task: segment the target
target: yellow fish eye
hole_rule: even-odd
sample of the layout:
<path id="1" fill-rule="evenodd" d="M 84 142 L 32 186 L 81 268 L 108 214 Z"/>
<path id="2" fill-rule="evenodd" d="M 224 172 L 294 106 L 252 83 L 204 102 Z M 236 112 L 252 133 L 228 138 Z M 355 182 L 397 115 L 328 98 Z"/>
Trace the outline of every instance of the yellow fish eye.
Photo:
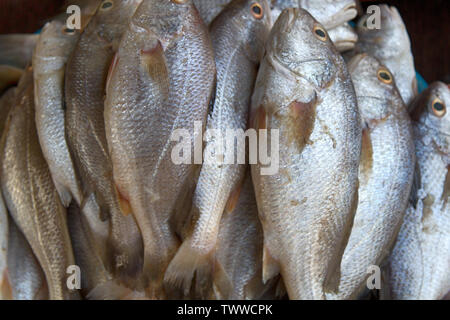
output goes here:
<path id="1" fill-rule="evenodd" d="M 263 18 L 264 15 L 264 11 L 261 5 L 257 3 L 253 3 L 251 6 L 251 12 L 253 16 L 257 19 L 259 19 Z"/>
<path id="2" fill-rule="evenodd" d="M 325 41 L 328 39 L 327 33 L 326 33 L 325 29 L 320 26 L 316 25 L 318 26 L 314 26 L 313 30 L 315 37 L 324 42 Z"/>
<path id="3" fill-rule="evenodd" d="M 62 29 L 62 33 L 65 35 L 73 35 L 75 34 L 75 30 L 73 29 L 67 28 L 65 25 Z"/>
<path id="4" fill-rule="evenodd" d="M 432 110 L 435 116 L 439 117 L 443 117 L 446 113 L 446 107 L 443 101 L 438 98 L 435 98 L 431 104 Z"/>
<path id="5" fill-rule="evenodd" d="M 393 78 L 390 72 L 385 68 L 380 68 L 378 71 L 377 75 L 379 80 L 384 83 L 389 84 L 390 84 L 393 82 Z"/>

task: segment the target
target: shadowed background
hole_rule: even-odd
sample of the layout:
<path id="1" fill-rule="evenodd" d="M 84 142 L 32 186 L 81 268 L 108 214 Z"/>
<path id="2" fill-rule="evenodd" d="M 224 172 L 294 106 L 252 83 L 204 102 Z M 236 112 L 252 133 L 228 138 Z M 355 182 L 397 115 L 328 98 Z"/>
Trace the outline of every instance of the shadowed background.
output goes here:
<path id="1" fill-rule="evenodd" d="M 450 31 L 450 1 L 446 0 L 398 0 L 378 1 L 362 0 L 362 4 L 364 9 L 371 4 L 385 3 L 396 6 L 399 10 L 410 34 L 415 61 L 417 71 L 429 82 L 440 80 L 450 84 L 450 61 L 449 57 L 450 47 L 449 35 Z M 63 12 L 64 0 L 0 0 L 0 33 L 29 33 L 34 32 L 41 28 L 48 19 L 57 14 Z"/>

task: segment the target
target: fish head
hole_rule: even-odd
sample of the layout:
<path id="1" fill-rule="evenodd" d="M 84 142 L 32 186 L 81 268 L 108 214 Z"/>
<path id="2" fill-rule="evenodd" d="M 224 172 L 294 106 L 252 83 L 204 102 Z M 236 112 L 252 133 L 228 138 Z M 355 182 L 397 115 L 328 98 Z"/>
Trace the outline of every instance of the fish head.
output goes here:
<path id="1" fill-rule="evenodd" d="M 216 24 L 225 23 L 231 20 L 238 31 L 245 40 L 245 47 L 248 58 L 255 63 L 259 63 L 264 52 L 264 45 L 269 35 L 272 22 L 271 21 L 271 10 L 267 0 L 234 0 L 224 10 L 220 16 L 221 17 L 212 23 Z"/>
<path id="2" fill-rule="evenodd" d="M 128 17 L 132 15 L 142 0 L 103 0 L 100 4 L 95 15 L 93 19 L 96 31 L 100 39 L 102 39 L 113 44 L 116 50 L 119 43 L 116 43 L 119 37 L 118 33 L 121 32 L 121 28 L 115 28 L 114 23 L 118 21 L 125 21 L 124 17 Z"/>
<path id="3" fill-rule="evenodd" d="M 357 16 L 357 5 L 355 0 L 300 0 L 300 7 L 306 10 L 326 28 L 329 29 L 336 27 L 346 22 L 351 20 Z"/>
<path id="4" fill-rule="evenodd" d="M 353 82 L 361 116 L 365 126 L 371 126 L 386 118 L 391 114 L 398 112 L 393 108 L 405 108 L 400 95 L 395 84 L 394 78 L 391 72 L 375 58 L 366 54 L 360 54 L 353 57 L 348 64 L 349 71 Z"/>
<path id="5" fill-rule="evenodd" d="M 411 116 L 414 120 L 418 121 L 430 129 L 430 132 L 436 132 L 445 137 L 446 141 L 450 142 L 450 110 L 447 109 L 450 105 L 450 90 L 448 86 L 441 82 L 434 82 L 418 97 L 412 103 L 416 105 Z M 450 152 L 448 149 L 446 153 Z M 450 146 L 450 143 L 446 144 Z"/>
<path id="6" fill-rule="evenodd" d="M 334 79 L 337 72 L 337 68 L 343 64 L 342 59 L 331 41 L 325 28 L 312 17 L 307 11 L 297 8 L 291 8 L 283 11 L 274 26 L 272 30 L 266 45 L 266 51 L 271 55 L 270 58 L 281 68 L 288 71 L 305 80 L 317 89 L 329 86 Z"/>
<path id="7" fill-rule="evenodd" d="M 139 29 L 145 32 L 153 34 L 161 43 L 164 50 L 179 39 L 185 34 L 191 32 L 190 26 L 199 25 L 203 25 L 204 23 L 192 0 L 145 0 L 139 7 L 131 22 L 131 28 Z"/>
<path id="8" fill-rule="evenodd" d="M 410 41 L 405 30 L 406 28 L 402 19 L 398 11 L 394 6 L 390 7 L 387 5 L 379 5 L 380 11 L 380 29 L 370 27 L 372 16 L 369 14 L 364 15 L 358 22 L 356 29 L 359 37 L 359 43 L 364 51 L 370 54 L 387 59 L 391 56 L 398 54 L 398 48 L 410 48 Z"/>

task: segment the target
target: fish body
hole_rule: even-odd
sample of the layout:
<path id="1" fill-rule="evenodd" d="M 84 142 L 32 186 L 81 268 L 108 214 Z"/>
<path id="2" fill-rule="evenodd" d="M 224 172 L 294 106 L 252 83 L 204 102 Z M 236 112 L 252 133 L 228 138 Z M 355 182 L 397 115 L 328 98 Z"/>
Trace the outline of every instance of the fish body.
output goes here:
<path id="1" fill-rule="evenodd" d="M 329 30 L 328 31 L 330 38 L 336 47 L 339 52 L 343 52 L 348 51 L 354 49 L 355 46 L 358 40 L 358 36 L 355 30 L 348 23 L 344 23 L 344 24 Z"/>
<path id="2" fill-rule="evenodd" d="M 341 25 L 351 20 L 357 16 L 357 4 L 355 0 L 299 0 L 299 7 L 307 11 L 319 22 L 328 30 L 332 29 Z"/>
<path id="3" fill-rule="evenodd" d="M 252 100 L 252 116 L 254 129 L 269 129 L 268 141 L 272 141 L 273 129 L 279 129 L 279 169 L 274 175 L 262 175 L 260 164 L 252 165 L 252 174 L 260 219 L 264 229 L 263 280 L 266 281 L 281 272 L 290 299 L 325 299 L 325 292 L 337 289 L 336 277 L 339 273 L 341 258 L 348 239 L 357 204 L 358 174 L 361 146 L 361 122 L 353 86 L 344 61 L 327 36 L 325 29 L 307 12 L 301 9 L 288 9 L 282 13 L 273 28 L 266 44 L 266 54 L 259 71 Z"/>
<path id="4" fill-rule="evenodd" d="M 264 50 L 264 43 L 269 33 L 271 22 L 270 8 L 267 1 L 233 0 L 212 23 L 210 31 L 214 49 L 217 72 L 217 80 L 214 104 L 208 116 L 207 130 L 218 130 L 224 138 L 228 130 L 246 130 L 251 96 L 256 78 L 258 65 Z M 241 145 L 229 150 L 215 151 L 214 155 L 215 159 L 225 159 L 210 163 L 206 160 L 222 138 L 218 137 L 209 137 L 204 149 L 205 162 L 202 166 L 192 203 L 190 229 L 182 245 L 168 268 L 165 278 L 170 283 L 181 283 L 184 290 L 188 292 L 193 276 L 197 274 L 196 292 L 201 296 L 211 282 L 212 264 L 216 247 L 218 231 L 221 217 L 224 210 L 231 211 L 236 204 L 244 177 L 245 165 L 236 163 L 236 159 L 245 154 L 245 147 Z M 228 152 L 233 156 L 231 164 L 226 159 Z"/>
<path id="5" fill-rule="evenodd" d="M 299 7 L 299 1 L 297 0 L 269 0 L 270 6 L 271 8 L 272 22 L 275 23 L 281 13 L 284 9 L 291 8 L 295 8 Z"/>
<path id="6" fill-rule="evenodd" d="M 79 205 L 82 200 L 81 191 L 77 180 L 65 137 L 64 104 L 64 76 L 67 59 L 72 52 L 79 37 L 79 32 L 75 30 L 68 30 L 64 22 L 55 20 L 44 27 L 37 43 L 33 58 L 36 117 L 36 124 L 42 151 L 48 163 L 54 182 L 64 206 L 68 207 L 73 197 Z"/>
<path id="7" fill-rule="evenodd" d="M 12 219 L 9 219 L 8 255 L 7 260 L 8 271 L 7 274 L 7 279 L 10 290 L 11 299 L 18 300 L 48 300 L 49 296 L 48 287 L 44 273 L 29 244 L 24 236 Z"/>
<path id="8" fill-rule="evenodd" d="M 262 268 L 263 236 L 261 224 L 258 217 L 258 212 L 250 172 L 246 176 L 238 202 L 233 212 L 224 214 L 220 222 L 217 251 L 216 254 L 216 270 L 221 270 L 221 272 L 215 272 L 213 281 L 215 294 L 217 299 L 232 300 L 246 300 L 261 299 L 266 292 L 270 284 L 264 285 L 262 279 Z"/>
<path id="9" fill-rule="evenodd" d="M 449 187 L 450 176 L 449 172 L 450 164 L 450 115 L 448 111 L 450 104 L 450 89 L 443 83 L 435 81 L 429 88 L 416 98 L 415 109 L 413 116 L 414 124 L 414 134 L 416 150 L 417 166 L 409 208 L 406 214 L 394 248 L 389 259 L 387 268 L 388 290 L 388 296 L 393 299 L 405 300 L 427 300 L 442 299 L 450 289 L 450 198 Z"/>
<path id="10" fill-rule="evenodd" d="M 8 210 L 30 245 L 44 271 L 48 287 L 50 299 L 78 299 L 78 293 L 67 288 L 66 281 L 66 271 L 67 267 L 74 264 L 74 258 L 67 226 L 65 209 L 60 200 L 52 180 L 47 164 L 40 148 L 35 122 L 32 71 L 28 70 L 19 83 L 16 100 L 9 114 L 7 128 L 3 136 L 4 148 L 1 155 L 1 186 Z"/>
<path id="11" fill-rule="evenodd" d="M 179 242 L 170 223 L 178 199 L 194 174 L 196 167 L 192 162 L 177 164 L 172 160 L 172 149 L 174 145 L 172 135 L 176 129 L 192 130 L 195 122 L 205 123 L 215 77 L 215 67 L 213 50 L 209 34 L 192 1 L 149 0 L 141 4 L 132 19 L 128 29 L 124 35 L 108 76 L 107 95 L 105 106 L 105 119 L 108 145 L 112 160 L 114 180 L 122 197 L 128 201 L 132 212 L 137 220 L 144 240 L 144 271 L 149 281 L 149 296 L 164 297 L 162 282 L 165 270 L 179 246 Z"/>
<path id="12" fill-rule="evenodd" d="M 194 3 L 197 9 L 205 24 L 208 26 L 232 0 L 194 0 Z"/>
<path id="13" fill-rule="evenodd" d="M 355 299 L 362 291 L 370 274 L 368 271 L 371 266 L 381 266 L 392 248 L 397 235 L 406 209 L 414 175 L 415 161 L 415 151 L 410 117 L 395 84 L 393 77 L 389 70 L 374 58 L 367 55 L 362 54 L 354 57 L 349 64 L 349 68 L 354 85 L 363 124 L 362 153 L 359 172 L 358 206 L 351 233 L 341 264 L 341 276 L 338 294 L 326 296 L 330 299 Z"/>
<path id="14" fill-rule="evenodd" d="M 104 100 L 106 80 L 111 61 L 117 48 L 121 37 L 140 0 L 120 1 L 104 0 L 84 30 L 67 63 L 65 76 L 66 116 L 66 135 L 69 148 L 76 170 L 76 174 L 80 180 L 83 197 L 81 208 L 84 212 L 86 201 L 94 194 L 94 200 L 91 204 L 97 203 L 102 216 L 102 220 L 110 219 L 111 229 L 108 244 L 107 267 L 125 281 L 139 273 L 142 265 L 142 239 L 135 221 L 132 215 L 126 215 L 126 211 L 121 208 L 120 198 L 113 181 L 111 160 L 109 156 L 105 132 L 104 117 Z"/>
<path id="15" fill-rule="evenodd" d="M 418 89 L 414 63 L 409 36 L 403 21 L 397 9 L 386 5 L 380 5 L 381 16 L 380 29 L 368 29 L 367 23 L 369 16 L 367 15 L 361 18 L 357 25 L 357 31 L 359 39 L 355 48 L 355 53 L 366 53 L 376 58 L 393 73 L 397 87 L 405 104 L 409 106 L 412 100 L 418 93 Z"/>

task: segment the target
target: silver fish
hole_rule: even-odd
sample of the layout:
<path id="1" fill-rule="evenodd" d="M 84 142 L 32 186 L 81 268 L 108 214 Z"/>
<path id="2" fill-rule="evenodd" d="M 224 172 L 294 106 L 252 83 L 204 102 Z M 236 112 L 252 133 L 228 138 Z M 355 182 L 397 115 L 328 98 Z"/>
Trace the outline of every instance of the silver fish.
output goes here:
<path id="1" fill-rule="evenodd" d="M 410 39 L 403 21 L 397 9 L 386 5 L 380 5 L 381 14 L 380 29 L 368 29 L 367 22 L 368 14 L 361 18 L 357 25 L 357 31 L 359 38 L 355 48 L 355 53 L 366 53 L 376 58 L 393 73 L 397 87 L 407 107 L 412 100 L 418 93 L 416 76 L 413 55 L 412 55 Z"/>
<path id="2" fill-rule="evenodd" d="M 270 8 L 267 0 L 234 0 L 227 7 L 213 22 L 210 29 L 211 37 L 213 41 L 217 71 L 217 80 L 214 104 L 207 120 L 207 129 L 219 130 L 221 135 L 225 136 L 227 130 L 245 130 L 247 126 L 250 101 L 256 78 L 258 65 L 264 51 L 264 43 L 269 33 L 271 22 Z M 191 212 L 192 221 L 188 222 L 189 226 L 189 231 L 166 273 L 165 278 L 169 283 L 181 283 L 186 295 L 190 290 L 192 278 L 197 274 L 196 292 L 200 295 L 208 291 L 208 287 L 211 283 L 211 275 L 221 216 L 224 211 L 231 212 L 237 203 L 245 172 L 245 164 L 225 164 L 220 160 L 213 163 L 203 163 L 193 200 Z M 244 146 L 240 145 L 232 150 L 223 150 L 223 154 L 216 152 L 214 156 L 218 159 L 225 159 L 225 153 L 231 153 L 234 159 L 245 154 Z M 206 143 L 204 151 L 205 160 L 216 144 L 223 141 L 216 137 L 211 137 Z"/>
<path id="3" fill-rule="evenodd" d="M 19 83 L 16 96 L 16 100 L 9 114 L 7 128 L 3 136 L 4 149 L 1 154 L 1 186 L 7 207 L 16 224 L 24 234 L 44 271 L 48 285 L 50 299 L 75 299 L 79 297 L 77 292 L 68 289 L 66 282 L 66 267 L 75 264 L 70 240 L 67 228 L 66 213 L 57 193 L 48 168 L 39 145 L 35 123 L 32 70 L 28 70 Z"/>
<path id="4" fill-rule="evenodd" d="M 354 0 L 299 0 L 299 7 L 307 11 L 319 22 L 328 30 L 332 29 L 341 25 L 351 20 L 357 16 L 357 2 Z"/>
<path id="5" fill-rule="evenodd" d="M 179 246 L 179 242 L 170 224 L 170 220 L 178 199 L 194 174 L 196 166 L 192 164 L 174 164 L 171 152 L 173 146 L 172 135 L 175 129 L 193 129 L 195 121 L 205 122 L 215 76 L 215 68 L 212 44 L 206 27 L 200 17 L 192 1 L 148 0 L 140 5 L 121 41 L 119 50 L 115 57 L 108 77 L 105 110 L 106 135 L 113 165 L 114 182 L 123 198 L 128 200 L 132 212 L 138 222 L 144 241 L 144 271 L 149 280 L 149 296 L 160 298 L 164 297 L 163 280 L 164 272 Z"/>
<path id="6" fill-rule="evenodd" d="M 414 133 L 417 161 L 417 169 L 409 207 L 400 230 L 397 241 L 390 257 L 387 269 L 388 292 L 392 299 L 417 299 L 421 300 L 442 299 L 450 289 L 450 142 L 450 114 L 448 110 L 450 103 L 450 90 L 444 83 L 435 82 L 414 101 L 415 107 L 413 119 L 417 121 L 414 125 Z"/>
<path id="7" fill-rule="evenodd" d="M 194 0 L 194 3 L 202 18 L 206 25 L 208 26 L 220 13 L 232 0 Z"/>
<path id="8" fill-rule="evenodd" d="M 328 31 L 329 36 L 339 52 L 343 52 L 348 51 L 354 49 L 355 46 L 358 40 L 358 36 L 356 32 L 348 23 L 344 23 L 344 24 L 329 30 Z"/>
<path id="9" fill-rule="evenodd" d="M 411 120 L 401 97 L 397 89 L 392 75 L 389 70 L 374 58 L 367 55 L 362 54 L 354 57 L 348 65 L 356 93 L 363 124 L 362 153 L 359 171 L 359 202 L 350 237 L 342 259 L 340 284 L 338 294 L 327 295 L 327 299 L 356 299 L 366 285 L 366 281 L 370 274 L 368 271 L 370 266 L 380 266 L 392 248 L 397 235 L 406 209 L 414 175 L 415 159 L 415 150 L 413 141 Z"/>
<path id="10" fill-rule="evenodd" d="M 290 9 L 284 11 L 276 22 L 266 45 L 266 54 L 260 68 L 252 101 L 252 116 L 254 129 L 269 129 L 268 141 L 272 141 L 273 129 L 279 129 L 279 171 L 272 175 L 262 175 L 260 164 L 252 165 L 252 173 L 259 213 L 264 232 L 263 280 L 266 281 L 281 272 L 290 299 L 324 299 L 326 291 L 337 290 L 340 263 L 350 232 L 357 205 L 358 173 L 361 148 L 361 122 L 353 86 L 344 61 L 329 39 L 326 30 L 304 9 Z"/>
<path id="11" fill-rule="evenodd" d="M 7 280 L 10 287 L 10 298 L 16 300 L 48 300 L 49 296 L 48 288 L 44 273 L 29 244 L 22 233 L 12 219 L 9 219 L 8 257 L 7 262 L 8 267 Z"/>
<path id="12" fill-rule="evenodd" d="M 81 204 L 82 196 L 68 148 L 65 137 L 64 106 L 64 76 L 67 59 L 72 52 L 79 37 L 79 31 L 67 29 L 64 22 L 56 20 L 45 25 L 37 43 L 33 58 L 36 117 L 36 124 L 40 143 L 42 150 L 50 169 L 54 183 L 64 206 L 68 208 L 73 196 L 77 203 Z"/>
<path id="13" fill-rule="evenodd" d="M 111 230 L 109 239 L 108 260 L 107 267 L 125 281 L 136 276 L 141 271 L 142 263 L 142 238 L 133 216 L 128 214 L 126 204 L 121 208 L 120 196 L 117 191 L 113 181 L 111 160 L 108 153 L 103 116 L 105 88 L 108 69 L 122 35 L 141 0 L 104 0 L 82 34 L 67 64 L 65 76 L 66 116 L 66 135 L 69 148 L 75 167 L 76 173 L 80 180 L 84 199 L 81 208 L 85 212 L 85 203 L 92 193 L 95 195 L 95 201 L 99 206 L 103 219 L 110 218 Z"/>
<path id="14" fill-rule="evenodd" d="M 217 245 L 215 270 L 213 282 L 215 295 L 217 299 L 234 300 L 246 300 L 261 299 L 270 287 L 270 282 L 266 285 L 263 284 L 262 277 L 262 266 L 263 236 L 261 224 L 258 217 L 258 212 L 250 172 L 246 176 L 238 202 L 233 212 L 228 213 L 223 215 L 220 224 Z"/>

